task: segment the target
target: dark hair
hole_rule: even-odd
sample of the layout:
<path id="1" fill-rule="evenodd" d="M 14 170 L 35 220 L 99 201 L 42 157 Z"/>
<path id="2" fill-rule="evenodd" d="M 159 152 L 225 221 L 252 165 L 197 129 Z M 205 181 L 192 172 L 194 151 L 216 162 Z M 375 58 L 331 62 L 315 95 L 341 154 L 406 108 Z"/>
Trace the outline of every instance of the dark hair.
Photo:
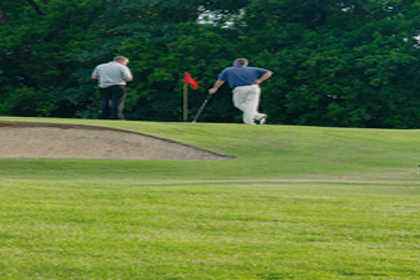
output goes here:
<path id="1" fill-rule="evenodd" d="M 248 60 L 245 58 L 237 58 L 236 60 L 235 58 L 234 65 L 237 66 L 244 66 L 248 64 Z"/>

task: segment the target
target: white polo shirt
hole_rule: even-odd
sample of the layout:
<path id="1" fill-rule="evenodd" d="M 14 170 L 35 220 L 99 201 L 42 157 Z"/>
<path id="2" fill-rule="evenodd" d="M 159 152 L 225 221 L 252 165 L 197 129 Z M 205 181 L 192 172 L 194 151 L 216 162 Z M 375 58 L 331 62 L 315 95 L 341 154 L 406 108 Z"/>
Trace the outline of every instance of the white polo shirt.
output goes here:
<path id="1" fill-rule="evenodd" d="M 99 87 L 104 88 L 115 85 L 126 85 L 126 81 L 123 79 L 132 79 L 132 74 L 128 67 L 114 61 L 102 64 L 97 66 L 94 70 L 92 74 L 92 78 L 97 78 L 99 82 Z"/>

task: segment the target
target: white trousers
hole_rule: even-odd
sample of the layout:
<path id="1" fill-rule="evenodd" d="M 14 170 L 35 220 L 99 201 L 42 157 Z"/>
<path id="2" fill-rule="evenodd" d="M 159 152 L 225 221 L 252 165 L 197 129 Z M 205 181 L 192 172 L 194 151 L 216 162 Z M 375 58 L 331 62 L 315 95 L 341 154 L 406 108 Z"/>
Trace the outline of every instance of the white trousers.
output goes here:
<path id="1" fill-rule="evenodd" d="M 261 90 L 258 85 L 251 85 L 249 86 L 239 86 L 234 88 L 233 93 L 233 102 L 234 106 L 243 112 L 243 122 L 247 124 L 255 124 L 255 120 L 259 120 L 265 116 L 265 115 L 258 112 L 258 108 L 260 99 Z"/>

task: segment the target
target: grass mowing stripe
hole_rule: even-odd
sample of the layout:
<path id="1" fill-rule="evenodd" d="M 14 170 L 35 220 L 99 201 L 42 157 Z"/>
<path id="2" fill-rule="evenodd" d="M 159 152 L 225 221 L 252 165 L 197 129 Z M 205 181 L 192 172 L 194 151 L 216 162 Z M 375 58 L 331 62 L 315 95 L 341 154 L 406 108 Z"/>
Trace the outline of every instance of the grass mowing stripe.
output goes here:
<path id="1" fill-rule="evenodd" d="M 362 185 L 314 184 L 231 185 L 226 184 L 222 187 L 210 187 L 206 185 L 161 187 L 157 186 L 138 188 L 123 184 L 100 187 L 87 184 L 71 184 L 21 185 L 17 181 L 15 187 L 11 184 L 1 185 L 1 196 L 8 195 L 7 203 L 1 205 L 2 223 L 0 237 L 4 244 L 15 244 L 2 254 L 7 253 L 8 266 L 20 268 L 18 275 L 25 277 L 25 271 L 38 271 L 40 277 L 53 277 L 49 272 L 56 271 L 55 278 L 100 279 L 104 277 L 134 279 L 169 279 L 174 276 L 183 279 L 262 279 L 268 275 L 286 275 L 290 278 L 307 279 L 314 277 L 322 279 L 356 276 L 368 278 L 381 276 L 396 279 L 400 276 L 409 277 L 419 272 L 416 266 L 418 255 L 412 253 L 412 249 L 418 241 L 418 213 L 415 208 L 418 198 L 397 187 L 387 187 L 382 195 L 378 197 L 377 186 Z M 107 268 L 105 274 L 99 271 L 98 265 Z M 32 257 L 24 262 L 26 253 Z"/>

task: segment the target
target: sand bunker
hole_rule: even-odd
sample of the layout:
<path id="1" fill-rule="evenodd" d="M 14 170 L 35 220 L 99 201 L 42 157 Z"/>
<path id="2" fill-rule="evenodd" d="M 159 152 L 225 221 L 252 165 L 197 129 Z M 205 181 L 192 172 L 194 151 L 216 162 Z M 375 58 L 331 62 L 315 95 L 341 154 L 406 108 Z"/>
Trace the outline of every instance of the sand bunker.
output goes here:
<path id="1" fill-rule="evenodd" d="M 114 159 L 137 160 L 213 160 L 228 159 L 229 157 L 206 150 L 176 142 L 134 132 L 93 126 L 38 123 L 14 122 L 0 122 L 0 158 L 51 158 L 84 159 Z"/>

